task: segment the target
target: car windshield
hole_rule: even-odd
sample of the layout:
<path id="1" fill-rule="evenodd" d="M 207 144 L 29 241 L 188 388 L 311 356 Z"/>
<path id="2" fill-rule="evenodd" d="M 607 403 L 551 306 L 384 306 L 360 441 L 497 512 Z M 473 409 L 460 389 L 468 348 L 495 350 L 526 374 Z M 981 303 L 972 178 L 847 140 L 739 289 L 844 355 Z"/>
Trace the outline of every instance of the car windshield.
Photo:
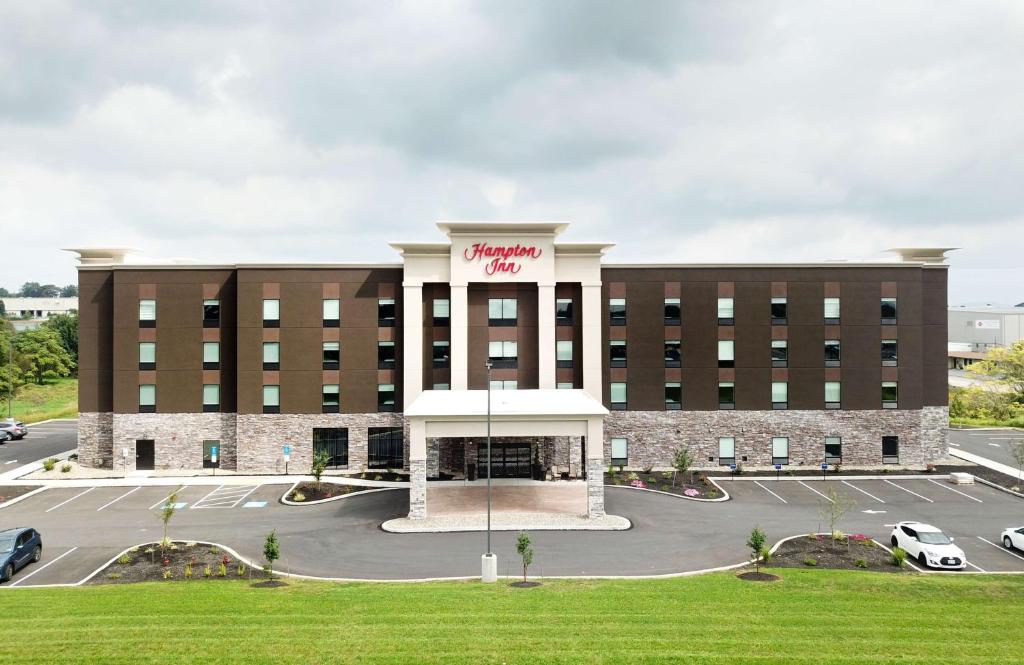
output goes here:
<path id="1" fill-rule="evenodd" d="M 949 538 L 944 534 L 940 532 L 918 532 L 918 541 L 924 544 L 943 545 L 951 544 Z"/>
<path id="2" fill-rule="evenodd" d="M 8 537 L 0 537 L 0 554 L 7 553 L 11 552 L 13 548 L 14 542 L 14 538 Z"/>

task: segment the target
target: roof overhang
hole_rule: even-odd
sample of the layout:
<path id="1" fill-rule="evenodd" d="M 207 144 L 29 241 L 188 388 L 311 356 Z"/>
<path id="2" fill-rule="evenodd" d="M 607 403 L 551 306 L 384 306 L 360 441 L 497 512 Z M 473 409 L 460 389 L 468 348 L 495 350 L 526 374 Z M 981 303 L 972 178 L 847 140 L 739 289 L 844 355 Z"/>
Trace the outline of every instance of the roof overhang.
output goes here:
<path id="1" fill-rule="evenodd" d="M 488 411 L 487 397 L 490 391 L 490 412 L 492 418 L 504 420 L 515 419 L 529 420 L 533 419 L 602 417 L 610 413 L 603 405 L 584 390 L 548 389 L 529 389 L 523 390 L 425 390 L 404 411 L 405 417 L 429 419 L 470 419 L 477 420 L 486 418 Z"/>

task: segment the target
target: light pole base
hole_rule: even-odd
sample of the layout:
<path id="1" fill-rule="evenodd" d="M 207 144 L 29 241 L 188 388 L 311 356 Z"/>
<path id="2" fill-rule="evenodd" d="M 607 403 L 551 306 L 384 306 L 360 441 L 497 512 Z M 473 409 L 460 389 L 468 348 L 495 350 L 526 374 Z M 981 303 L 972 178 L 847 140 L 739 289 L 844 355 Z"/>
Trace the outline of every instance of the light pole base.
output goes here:
<path id="1" fill-rule="evenodd" d="M 491 553 L 482 555 L 481 560 L 482 569 L 481 576 L 481 581 L 484 583 L 493 583 L 497 581 L 497 558 L 495 554 Z"/>

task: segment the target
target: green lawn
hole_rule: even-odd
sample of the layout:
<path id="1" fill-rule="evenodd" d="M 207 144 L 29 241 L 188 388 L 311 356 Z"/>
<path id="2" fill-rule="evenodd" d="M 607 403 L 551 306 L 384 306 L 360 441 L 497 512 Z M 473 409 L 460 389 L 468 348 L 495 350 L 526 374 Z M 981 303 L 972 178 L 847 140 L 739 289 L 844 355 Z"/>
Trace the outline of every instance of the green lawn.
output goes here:
<path id="1" fill-rule="evenodd" d="M 176 582 L 65 589 L 11 589 L 0 594 L 7 611 L 0 625 L 0 662 L 25 658 L 37 661 L 114 663 L 263 662 L 567 662 L 824 663 L 919 662 L 971 663 L 1016 662 L 1024 644 L 1024 577 L 904 576 L 856 571 L 777 570 L 785 579 L 771 584 L 743 582 L 729 573 L 667 580 L 549 582 L 539 588 L 525 590 L 474 583 L 392 584 L 293 583 L 284 589 L 254 589 L 241 582 Z"/>
<path id="2" fill-rule="evenodd" d="M 40 385 L 31 383 L 21 387 L 16 393 L 13 403 L 13 416 L 27 424 L 53 418 L 73 418 L 78 416 L 78 378 L 62 378 Z M 6 418 L 8 412 L 6 395 L 4 395 L 0 406 L 2 410 L 2 417 Z"/>

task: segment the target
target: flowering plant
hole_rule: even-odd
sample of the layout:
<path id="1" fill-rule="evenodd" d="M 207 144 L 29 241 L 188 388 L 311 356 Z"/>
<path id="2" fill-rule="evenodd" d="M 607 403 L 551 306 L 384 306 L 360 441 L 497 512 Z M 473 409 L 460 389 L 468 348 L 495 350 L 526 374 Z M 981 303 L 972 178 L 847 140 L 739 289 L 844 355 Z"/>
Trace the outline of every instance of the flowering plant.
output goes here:
<path id="1" fill-rule="evenodd" d="M 631 481 L 630 486 L 637 488 L 647 488 L 647 484 L 644 481 L 637 479 Z"/>
<path id="2" fill-rule="evenodd" d="M 699 491 L 695 489 L 691 488 L 689 488 L 683 491 L 684 496 L 693 497 L 699 496 Z"/>

